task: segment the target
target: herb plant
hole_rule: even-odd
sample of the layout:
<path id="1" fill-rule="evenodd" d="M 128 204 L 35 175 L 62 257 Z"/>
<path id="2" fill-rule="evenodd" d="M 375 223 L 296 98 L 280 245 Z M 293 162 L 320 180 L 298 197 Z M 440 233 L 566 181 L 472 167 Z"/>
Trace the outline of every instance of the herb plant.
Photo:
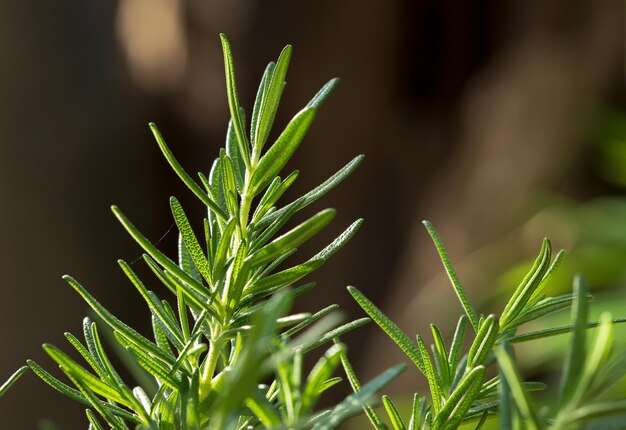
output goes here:
<path id="1" fill-rule="evenodd" d="M 349 286 L 348 291 L 369 317 L 341 324 L 334 304 L 313 313 L 289 314 L 291 301 L 315 287 L 313 282 L 294 285 L 317 269 L 355 235 L 363 220 L 357 220 L 319 252 L 298 264 L 290 266 L 298 247 L 320 232 L 334 217 L 334 209 L 323 210 L 283 233 L 292 217 L 343 181 L 363 160 L 359 155 L 316 188 L 286 205 L 278 202 L 298 176 L 298 171 L 278 176 L 304 137 L 318 110 L 337 84 L 337 79 L 330 80 L 288 124 L 272 145 L 266 146 L 282 94 L 292 49 L 288 45 L 264 71 L 252 111 L 249 130 L 237 95 L 232 55 L 228 39 L 222 34 L 228 104 L 231 116 L 225 143 L 207 176 L 199 172 L 199 182 L 191 177 L 176 160 L 155 124 L 149 125 L 168 163 L 207 210 L 201 229 L 193 229 L 178 199 L 170 198 L 170 207 L 179 235 L 176 263 L 147 239 L 115 205 L 112 210 L 122 225 L 145 252 L 143 259 L 156 278 L 172 294 L 168 301 L 157 296 L 124 260 L 118 264 L 151 310 L 152 340 L 117 319 L 76 280 L 68 275 L 63 278 L 91 307 L 100 321 L 83 320 L 83 341 L 68 332 L 66 338 L 85 362 L 81 365 L 58 347 L 46 343 L 43 347 L 73 385 L 66 384 L 31 359 L 0 387 L 0 396 L 29 369 L 56 390 L 87 406 L 86 413 L 90 430 L 126 430 L 132 428 L 147 430 L 332 429 L 363 408 L 374 428 L 401 430 L 453 430 L 468 423 L 478 430 L 497 415 L 500 429 L 621 429 L 626 415 L 626 400 L 605 401 L 597 397 L 626 372 L 626 352 L 612 352 L 613 324 L 626 321 L 604 314 L 599 322 L 587 322 L 589 295 L 580 276 L 575 279 L 573 293 L 552 297 L 544 292 L 564 257 L 560 250 L 553 259 L 550 240 L 545 239 L 532 268 L 517 287 L 500 315 L 480 315 L 469 301 L 438 234 L 429 222 L 425 223 L 464 312 L 448 345 L 439 327 L 431 324 L 432 346 L 419 334 L 414 341 L 357 289 Z M 397 344 L 428 381 L 429 396 L 414 395 L 409 419 L 404 419 L 389 396 L 382 395 L 386 423 L 374 407 L 373 396 L 406 366 L 393 366 L 362 387 L 339 337 L 372 319 Z M 557 398 L 551 407 L 536 407 L 528 392 L 545 389 L 545 384 L 520 379 L 512 344 L 573 332 Z M 131 388 L 115 369 L 101 341 L 101 329 L 112 330 L 114 343 L 129 355 L 140 385 Z M 343 380 L 334 373 L 341 365 L 354 392 L 332 408 L 315 409 L 321 395 Z M 569 326 L 519 333 L 522 325 L 570 307 L 573 315 Z M 303 364 L 306 354 L 319 347 L 327 348 L 308 372 Z M 588 329 L 598 327 L 595 341 L 588 343 Z"/>
<path id="2" fill-rule="evenodd" d="M 318 110 L 337 84 L 337 79 L 330 80 L 289 123 L 273 144 L 265 149 L 283 89 L 292 50 L 291 46 L 285 47 L 276 63 L 270 63 L 263 74 L 252 112 L 248 135 L 243 109 L 239 106 L 231 50 L 228 39 L 222 34 L 228 102 L 231 115 L 225 144 L 207 176 L 199 174 L 200 184 L 190 176 L 176 160 L 155 124 L 149 124 L 159 147 L 178 176 L 208 210 L 199 236 L 194 230 L 176 197 L 170 199 L 171 211 L 180 235 L 177 264 L 148 240 L 115 205 L 112 212 L 145 253 L 142 257 L 155 276 L 172 294 L 173 304 L 152 293 L 127 262 L 120 260 L 118 264 L 151 310 L 153 340 L 148 339 L 112 315 L 74 277 L 63 277 L 113 331 L 116 340 L 150 377 L 151 384 L 130 388 L 115 369 L 104 349 L 96 323 L 85 317 L 83 324 L 84 343 L 70 333 L 65 336 L 88 366 L 81 365 L 55 345 L 42 346 L 76 388 L 67 385 L 31 360 L 14 374 L 0 390 L 0 395 L 29 368 L 54 389 L 85 405 L 90 429 L 139 429 L 164 430 L 276 428 L 305 428 L 324 429 L 334 427 L 361 407 L 362 402 L 402 370 L 402 366 L 391 369 L 334 407 L 321 412 L 314 410 L 320 395 L 342 379 L 333 376 L 346 347 L 333 339 L 368 322 L 366 317 L 337 327 L 336 304 L 312 314 L 288 314 L 291 300 L 313 288 L 314 283 L 305 283 L 286 292 L 282 290 L 319 268 L 355 234 L 363 220 L 356 220 L 334 241 L 304 262 L 285 268 L 286 259 L 296 253 L 298 247 L 324 228 L 334 218 L 335 210 L 326 208 L 279 236 L 279 232 L 292 217 L 344 180 L 363 160 L 359 155 L 322 184 L 289 204 L 279 206 L 279 199 L 298 177 L 298 170 L 282 178 L 278 175 L 303 139 Z M 308 374 L 303 373 L 303 355 L 326 344 L 328 348 Z"/>
<path id="3" fill-rule="evenodd" d="M 499 414 L 499 429 L 622 429 L 626 413 L 626 400 L 608 401 L 595 400 L 598 395 L 626 373 L 626 352 L 611 355 L 612 324 L 626 322 L 624 318 L 613 320 L 609 314 L 604 314 L 599 322 L 587 322 L 587 310 L 590 297 L 580 276 L 575 279 L 573 293 L 555 297 L 545 296 L 544 291 L 564 258 L 564 250 L 559 251 L 552 260 L 551 242 L 546 238 L 533 265 L 513 294 L 499 317 L 495 315 L 479 315 L 471 304 L 439 236 L 431 224 L 425 220 L 424 224 L 432 239 L 454 290 L 465 313 L 460 316 L 450 347 L 446 346 L 440 329 L 431 323 L 433 343 L 429 349 L 423 337 L 418 334 L 415 342 L 384 314 L 356 288 L 349 287 L 349 292 L 363 309 L 404 352 L 427 380 L 430 391 L 429 398 L 415 394 L 410 417 L 407 426 L 390 398 L 383 395 L 382 404 L 394 430 L 417 429 L 448 430 L 456 429 L 463 423 L 476 422 L 475 429 L 481 429 L 488 419 Z M 574 331 L 555 408 L 536 408 L 529 399 L 528 392 L 546 389 L 543 383 L 522 381 L 517 370 L 511 345 Z M 519 327 L 548 315 L 572 307 L 572 325 L 518 334 Z M 373 407 L 365 405 L 364 409 L 374 429 L 388 428 Z M 600 326 L 594 345 L 589 350 L 586 345 L 587 329 Z M 344 368 L 351 378 L 353 388 L 358 391 L 359 384 L 349 362 L 345 358 Z M 468 331 L 473 332 L 470 349 L 463 355 L 464 340 Z M 487 369 L 497 363 L 499 370 L 498 375 L 488 379 Z"/>

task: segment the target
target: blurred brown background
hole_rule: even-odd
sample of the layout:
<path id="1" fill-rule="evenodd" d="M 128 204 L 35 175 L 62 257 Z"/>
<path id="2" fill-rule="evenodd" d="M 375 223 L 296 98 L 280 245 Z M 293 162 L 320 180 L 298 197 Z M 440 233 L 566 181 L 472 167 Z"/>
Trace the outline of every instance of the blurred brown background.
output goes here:
<path id="1" fill-rule="evenodd" d="M 336 301 L 352 317 L 362 315 L 345 291 L 345 285 L 357 285 L 411 334 L 424 331 L 431 320 L 449 329 L 461 310 L 441 274 L 441 265 L 419 221 L 429 218 L 439 230 L 474 300 L 489 311 L 496 286 L 490 279 L 536 252 L 542 235 L 555 235 L 555 247 L 573 248 L 580 243 L 580 231 L 548 209 L 565 201 L 574 208 L 603 196 L 620 199 L 624 188 L 598 173 L 598 152 L 593 133 L 603 112 L 624 109 L 624 3 L 616 0 L 444 1 L 427 0 L 294 2 L 290 1 L 122 0 L 116 2 L 0 1 L 0 165 L 2 288 L 0 304 L 0 380 L 29 358 L 54 368 L 39 346 L 45 341 L 65 346 L 64 330 L 79 334 L 86 305 L 59 278 L 66 271 L 76 277 L 119 317 L 139 328 L 147 327 L 149 315 L 115 263 L 117 257 L 132 261 L 141 253 L 110 214 L 109 205 L 115 202 L 155 242 L 171 228 L 167 197 L 176 194 L 190 211 L 195 201 L 162 159 L 145 124 L 155 121 L 182 163 L 191 171 L 207 171 L 224 139 L 228 116 L 218 32 L 228 33 L 233 45 L 241 103 L 249 108 L 266 62 L 276 58 L 284 44 L 293 43 L 295 51 L 276 125 L 280 128 L 332 76 L 343 78 L 340 87 L 323 108 L 291 165 L 303 172 L 290 199 L 316 185 L 359 152 L 368 157 L 357 173 L 315 207 L 335 206 L 340 214 L 318 243 L 302 250 L 307 255 L 358 216 L 367 220 L 359 235 L 315 276 L 320 283 L 303 308 L 313 310 Z M 32 429 L 45 416 L 66 429 L 86 428 L 83 409 L 28 374 L 0 402 L 1 428 Z M 347 339 L 353 359 L 364 379 L 403 359 L 373 325 Z M 420 382 L 415 371 L 394 388 L 416 390 Z M 175 233 L 169 232 L 159 244 L 174 254 Z M 615 269 L 615 276 L 602 282 L 623 286 L 624 270 Z M 626 254 L 626 247 L 614 256 L 618 268 Z M 614 228 L 623 236 L 626 219 Z"/>

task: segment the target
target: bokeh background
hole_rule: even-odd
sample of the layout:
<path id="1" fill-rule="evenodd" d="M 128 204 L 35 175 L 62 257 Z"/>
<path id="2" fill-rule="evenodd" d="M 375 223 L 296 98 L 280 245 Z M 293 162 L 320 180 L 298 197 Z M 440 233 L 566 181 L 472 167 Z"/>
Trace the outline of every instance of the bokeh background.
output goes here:
<path id="1" fill-rule="evenodd" d="M 436 322 L 447 333 L 461 312 L 420 220 L 431 219 L 442 236 L 474 303 L 485 312 L 497 310 L 503 296 L 517 285 L 544 236 L 551 236 L 555 247 L 568 249 L 568 256 L 552 293 L 567 291 L 574 272 L 584 272 L 597 296 L 596 306 L 610 306 L 616 316 L 626 316 L 626 99 L 624 71 L 624 2 L 612 0 L 550 1 L 322 0 L 313 2 L 228 0 L 121 0 L 104 2 L 0 1 L 0 248 L 2 282 L 0 300 L 0 380 L 29 358 L 54 368 L 39 346 L 45 341 L 64 346 L 63 331 L 79 332 L 87 307 L 59 277 L 70 272 L 118 316 L 140 329 L 147 329 L 148 313 L 114 261 L 119 257 L 133 262 L 141 252 L 112 217 L 108 205 L 118 204 L 148 237 L 173 254 L 176 239 L 168 209 L 168 196 L 176 195 L 190 211 L 195 201 L 164 162 L 146 125 L 155 120 L 181 162 L 191 171 L 207 171 L 224 139 L 228 116 L 218 32 L 227 33 L 232 41 L 241 102 L 249 108 L 265 65 L 289 42 L 295 49 L 277 124 L 282 127 L 330 77 L 342 77 L 340 88 L 323 107 L 313 127 L 290 166 L 303 172 L 288 200 L 312 188 L 360 152 L 368 157 L 359 171 L 315 207 L 336 206 L 339 217 L 305 253 L 311 253 L 358 216 L 367 220 L 357 237 L 315 276 L 320 285 L 298 308 L 312 310 L 338 302 L 350 318 L 362 315 L 344 288 L 355 284 L 410 333 L 426 333 L 428 322 Z M 43 417 L 66 429 L 85 428 L 83 408 L 48 388 L 29 373 L 0 402 L 1 428 L 33 429 Z M 373 325 L 346 339 L 359 373 L 365 380 L 404 358 Z M 540 376 L 558 364 L 558 341 L 522 350 L 527 374 Z M 424 388 L 415 370 L 388 389 L 395 397 Z"/>

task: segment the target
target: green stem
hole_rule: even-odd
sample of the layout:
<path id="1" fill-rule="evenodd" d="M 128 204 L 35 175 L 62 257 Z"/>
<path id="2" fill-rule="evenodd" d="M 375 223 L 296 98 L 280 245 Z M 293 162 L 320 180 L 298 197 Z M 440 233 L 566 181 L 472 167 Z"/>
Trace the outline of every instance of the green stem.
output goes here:
<path id="1" fill-rule="evenodd" d="M 220 345 L 219 336 L 218 338 L 209 342 L 209 350 L 203 366 L 200 381 L 200 399 L 201 401 L 207 397 L 215 371 L 219 355 Z"/>
<path id="2" fill-rule="evenodd" d="M 239 219 L 241 236 L 240 239 L 242 241 L 246 238 L 247 234 L 248 223 L 249 213 L 251 208 L 252 198 L 248 196 L 247 192 L 244 192 L 241 202 L 240 211 L 240 221 Z"/>

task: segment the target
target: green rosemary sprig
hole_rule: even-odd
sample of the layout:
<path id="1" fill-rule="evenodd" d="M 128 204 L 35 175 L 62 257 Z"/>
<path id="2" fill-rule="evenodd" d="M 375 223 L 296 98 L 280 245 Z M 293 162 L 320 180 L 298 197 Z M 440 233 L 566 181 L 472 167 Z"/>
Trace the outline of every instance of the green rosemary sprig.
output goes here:
<path id="1" fill-rule="evenodd" d="M 115 317 L 73 277 L 63 278 L 80 294 L 114 335 L 114 341 L 153 382 L 133 388 L 118 375 L 102 345 L 96 323 L 84 320 L 84 343 L 69 333 L 66 338 L 86 363 L 80 364 L 54 345 L 44 345 L 44 349 L 58 365 L 74 387 L 56 378 L 33 361 L 18 370 L 0 389 L 0 396 L 29 368 L 51 387 L 87 406 L 89 429 L 139 429 L 166 430 L 276 428 L 332 428 L 356 411 L 381 387 L 401 371 L 400 367 L 389 370 L 334 407 L 321 412 L 315 409 L 320 396 L 342 379 L 333 376 L 347 347 L 332 340 L 368 322 L 366 318 L 341 325 L 334 304 L 315 314 L 288 314 L 292 299 L 309 290 L 313 283 L 295 286 L 299 280 L 315 271 L 356 233 L 363 220 L 357 220 L 318 253 L 288 268 L 284 260 L 332 221 L 336 210 L 324 209 L 288 231 L 283 228 L 292 217 L 343 181 L 361 163 L 363 156 L 356 157 L 325 182 L 291 203 L 279 204 L 281 196 L 296 181 L 298 171 L 281 178 L 279 174 L 303 140 L 320 107 L 339 83 L 333 78 L 297 113 L 273 143 L 267 142 L 284 88 L 292 47 L 286 46 L 276 63 L 269 63 L 262 78 L 252 112 L 249 134 L 238 99 L 231 48 L 227 37 L 221 34 L 230 118 L 225 148 L 221 149 L 208 175 L 198 174 L 199 183 L 179 164 L 156 125 L 149 124 L 159 147 L 176 174 L 201 202 L 207 212 L 201 229 L 194 230 L 178 198 L 170 198 L 171 212 L 179 232 L 179 257 L 174 260 L 147 239 L 118 206 L 111 207 L 116 218 L 143 250 L 145 263 L 172 294 L 167 300 L 157 296 L 123 259 L 119 261 L 120 267 L 150 309 L 154 336 L 146 337 Z M 324 345 L 328 348 L 308 374 L 303 367 L 303 355 Z"/>

